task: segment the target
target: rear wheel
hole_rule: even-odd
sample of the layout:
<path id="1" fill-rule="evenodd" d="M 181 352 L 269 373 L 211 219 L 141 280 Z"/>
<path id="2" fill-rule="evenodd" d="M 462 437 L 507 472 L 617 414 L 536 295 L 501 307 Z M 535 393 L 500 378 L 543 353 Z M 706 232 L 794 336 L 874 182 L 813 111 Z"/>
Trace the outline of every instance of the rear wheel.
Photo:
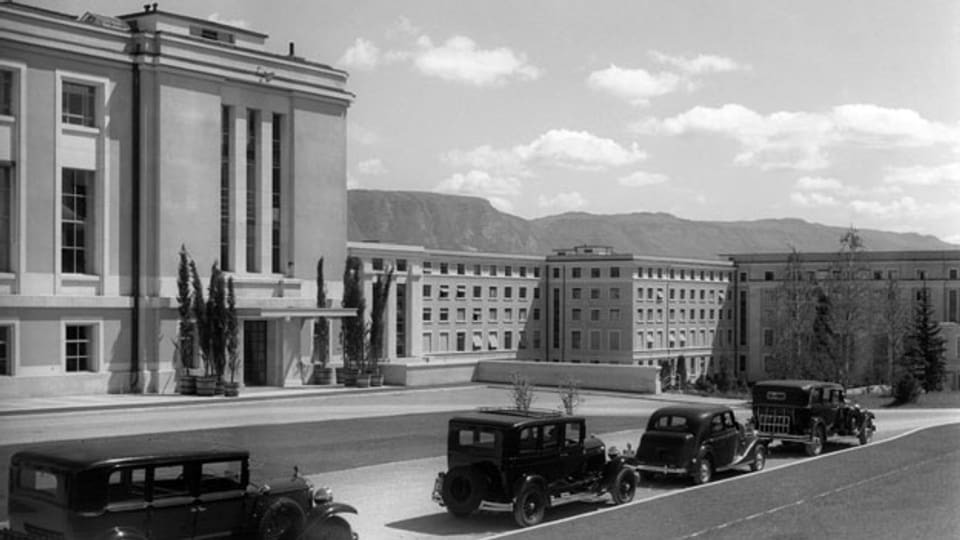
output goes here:
<path id="1" fill-rule="evenodd" d="M 526 527 L 536 525 L 542 522 L 544 517 L 548 501 L 548 497 L 544 489 L 537 483 L 527 483 L 521 489 L 514 502 L 514 516 L 516 523 L 522 527 Z"/>
<path id="2" fill-rule="evenodd" d="M 637 475 L 633 470 L 628 467 L 621 467 L 614 478 L 613 482 L 610 487 L 610 491 L 614 504 L 621 504 L 629 502 L 634 498 L 637 486 Z"/>
<path id="3" fill-rule="evenodd" d="M 806 443 L 805 450 L 806 455 L 812 457 L 820 455 L 823 449 L 825 438 L 824 428 L 821 426 L 816 427 L 810 442 Z"/>
<path id="4" fill-rule="evenodd" d="M 478 509 L 487 488 L 486 478 L 480 471 L 465 467 L 457 467 L 447 473 L 444 477 L 442 489 L 442 498 L 448 512 L 458 517 L 464 517 Z"/>
<path id="5" fill-rule="evenodd" d="M 693 477 L 694 484 L 699 485 L 705 484 L 710 482 L 712 478 L 713 468 L 712 462 L 709 456 L 705 456 L 700 459 Z"/>

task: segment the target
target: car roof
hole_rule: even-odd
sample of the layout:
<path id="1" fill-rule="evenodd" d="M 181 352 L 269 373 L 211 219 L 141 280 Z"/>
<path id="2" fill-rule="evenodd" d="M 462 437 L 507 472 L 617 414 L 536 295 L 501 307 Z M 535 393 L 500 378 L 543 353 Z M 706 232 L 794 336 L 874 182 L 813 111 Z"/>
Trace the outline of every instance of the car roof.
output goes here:
<path id="1" fill-rule="evenodd" d="M 573 421 L 584 421 L 582 416 L 567 416 L 557 411 L 537 410 L 524 411 L 517 409 L 480 409 L 451 418 L 450 423 L 478 424 L 502 428 L 517 428 L 529 425 L 536 425 L 554 423 L 558 421 L 568 422 Z"/>
<path id="2" fill-rule="evenodd" d="M 193 460 L 203 460 L 218 459 L 229 460 L 249 458 L 249 452 L 245 450 L 217 447 L 201 446 L 179 442 L 150 440 L 112 441 L 107 438 L 94 441 L 84 440 L 38 446 L 17 452 L 11 458 L 11 463 L 21 463 L 26 462 L 40 464 L 64 470 L 82 470 L 106 466 L 172 463 Z"/>
<path id="3" fill-rule="evenodd" d="M 755 383 L 755 387 L 783 387 L 807 389 L 815 387 L 820 387 L 843 388 L 843 386 L 838 383 L 812 380 L 787 379 L 785 380 L 772 380 L 762 381 Z"/>
<path id="4" fill-rule="evenodd" d="M 729 407 L 721 405 L 689 405 L 687 406 L 677 405 L 664 407 L 655 410 L 651 417 L 670 416 L 681 416 L 691 420 L 705 421 L 710 419 L 713 415 L 733 410 Z"/>

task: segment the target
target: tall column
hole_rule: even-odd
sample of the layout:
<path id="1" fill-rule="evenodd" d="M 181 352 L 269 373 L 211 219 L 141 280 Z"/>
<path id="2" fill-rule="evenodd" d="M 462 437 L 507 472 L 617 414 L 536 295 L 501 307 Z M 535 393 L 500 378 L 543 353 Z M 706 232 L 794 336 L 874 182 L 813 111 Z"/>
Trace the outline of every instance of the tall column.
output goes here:
<path id="1" fill-rule="evenodd" d="M 389 291 L 385 313 L 383 341 L 383 346 L 382 357 L 386 359 L 389 358 L 396 358 L 397 332 L 397 308 L 396 304 L 397 292 L 397 279 L 395 275 L 395 281 L 391 286 Z"/>
<path id="2" fill-rule="evenodd" d="M 240 106 L 231 106 L 233 116 L 231 169 L 230 210 L 231 219 L 229 225 L 231 269 L 236 272 L 243 272 L 246 268 L 245 256 L 246 252 L 246 172 L 247 108 Z"/>
<path id="3" fill-rule="evenodd" d="M 415 359 L 423 357 L 422 342 L 423 327 L 422 316 L 423 307 L 422 288 L 422 276 L 419 272 L 419 266 L 415 267 L 411 265 L 411 271 L 408 275 L 407 280 L 407 331 L 409 347 L 407 349 L 408 356 Z"/>

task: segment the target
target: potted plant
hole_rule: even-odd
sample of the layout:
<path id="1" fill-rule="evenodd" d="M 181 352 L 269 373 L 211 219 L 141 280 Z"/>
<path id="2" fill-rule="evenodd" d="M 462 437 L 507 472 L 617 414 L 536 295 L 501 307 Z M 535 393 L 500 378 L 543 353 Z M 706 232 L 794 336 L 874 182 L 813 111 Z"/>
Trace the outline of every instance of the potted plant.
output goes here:
<path id="1" fill-rule="evenodd" d="M 180 363 L 179 384 L 179 392 L 184 395 L 196 395 L 196 376 L 190 371 L 193 367 L 195 323 L 191 310 L 192 304 L 189 263 L 190 259 L 183 244 L 179 254 L 178 275 L 177 279 L 178 293 L 177 297 L 178 307 L 178 338 L 175 346 Z"/>
<path id="2" fill-rule="evenodd" d="M 204 368 L 203 375 L 197 377 L 197 395 L 210 396 L 215 394 L 216 379 L 211 352 L 211 326 L 207 314 L 207 304 L 204 300 L 203 288 L 194 261 L 190 260 L 189 264 L 191 277 L 191 283 L 193 291 L 191 306 L 196 327 L 199 349 Z"/>
<path id="3" fill-rule="evenodd" d="M 223 377 L 226 363 L 227 312 L 224 274 L 216 262 L 212 266 L 209 280 L 206 316 L 208 324 L 210 349 L 215 387 L 215 395 L 224 395 L 224 381 Z"/>
<path id="4" fill-rule="evenodd" d="M 329 365 L 329 321 L 324 317 L 318 317 L 314 325 L 313 362 L 313 384 L 324 385 L 329 385 L 333 382 L 334 371 Z M 326 289 L 323 270 L 324 260 L 322 256 L 317 263 L 317 308 L 327 308 L 328 300 L 326 296 Z"/>
<path id="5" fill-rule="evenodd" d="M 239 365 L 238 342 L 239 325 L 236 313 L 236 306 L 235 287 L 232 275 L 227 281 L 226 325 L 225 324 L 226 336 L 225 340 L 227 365 L 230 375 L 230 379 L 224 383 L 224 393 L 226 397 L 234 397 L 238 396 L 239 390 L 239 382 L 236 381 L 236 372 Z"/>

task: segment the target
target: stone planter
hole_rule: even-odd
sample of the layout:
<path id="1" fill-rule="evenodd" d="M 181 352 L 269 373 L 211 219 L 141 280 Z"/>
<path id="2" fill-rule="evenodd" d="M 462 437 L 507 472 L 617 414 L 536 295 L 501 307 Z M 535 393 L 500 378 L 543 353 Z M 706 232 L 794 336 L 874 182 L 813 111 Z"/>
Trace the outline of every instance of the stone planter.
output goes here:
<path id="1" fill-rule="evenodd" d="M 217 380 L 216 376 L 198 376 L 196 379 L 196 394 L 202 396 L 211 396 L 215 395 Z"/>
<path id="2" fill-rule="evenodd" d="M 317 363 L 313 370 L 313 375 L 311 383 L 317 385 L 331 385 L 334 381 L 334 368 L 323 367 Z"/>
<path id="3" fill-rule="evenodd" d="M 361 388 L 366 388 L 370 387 L 371 383 L 371 374 L 361 374 L 356 376 L 356 387 Z"/>
<path id="4" fill-rule="evenodd" d="M 379 387 L 383 386 L 383 379 L 384 379 L 383 375 L 378 373 L 379 374 L 374 374 L 370 375 L 370 387 Z"/>
<path id="5" fill-rule="evenodd" d="M 239 394 L 239 389 L 240 383 L 236 382 L 224 382 L 223 384 L 225 397 L 237 397 Z"/>
<path id="6" fill-rule="evenodd" d="M 197 391 L 196 382 L 196 376 L 184 374 L 180 376 L 179 383 L 179 393 L 182 395 L 196 395 Z"/>

